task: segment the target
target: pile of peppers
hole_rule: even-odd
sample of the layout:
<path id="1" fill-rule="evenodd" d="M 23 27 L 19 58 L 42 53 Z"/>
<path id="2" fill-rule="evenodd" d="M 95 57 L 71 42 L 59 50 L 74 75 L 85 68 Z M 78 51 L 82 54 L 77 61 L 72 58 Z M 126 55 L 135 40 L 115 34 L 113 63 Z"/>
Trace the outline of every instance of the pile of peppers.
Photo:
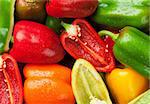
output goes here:
<path id="1" fill-rule="evenodd" d="M 149 32 L 150 14 L 149 10 L 150 4 L 148 0 L 128 0 L 124 1 L 120 0 L 0 0 L 0 104 L 129 104 L 147 104 L 148 100 L 150 97 L 149 93 L 147 94 L 149 88 L 150 74 L 150 39 Z"/>

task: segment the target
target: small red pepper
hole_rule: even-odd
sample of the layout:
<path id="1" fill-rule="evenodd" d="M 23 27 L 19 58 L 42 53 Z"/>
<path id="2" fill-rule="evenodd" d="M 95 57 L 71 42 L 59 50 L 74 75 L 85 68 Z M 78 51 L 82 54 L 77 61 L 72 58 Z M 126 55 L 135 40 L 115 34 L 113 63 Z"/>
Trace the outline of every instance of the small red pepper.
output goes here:
<path id="1" fill-rule="evenodd" d="M 16 61 L 9 55 L 7 54 L 2 54 L 4 55 L 0 56 L 0 104 L 22 104 L 23 102 L 23 89 L 21 77 Z"/>
<path id="2" fill-rule="evenodd" d="M 10 52 L 10 53 L 18 62 L 29 63 L 40 63 L 44 64 L 49 63 L 56 63 L 63 59 L 64 55 L 64 50 L 56 33 L 51 29 L 46 26 L 43 25 L 35 22 L 27 21 L 20 21 L 16 23 L 14 29 L 14 43 L 13 47 Z"/>
<path id="3" fill-rule="evenodd" d="M 51 16 L 58 17 L 63 18 L 61 17 L 72 18 L 79 18 L 86 17 L 92 14 L 96 9 L 98 5 L 98 0 L 51 0 L 47 2 L 46 7 L 47 14 Z"/>
<path id="4" fill-rule="evenodd" d="M 81 58 L 83 58 L 87 60 L 93 64 L 98 71 L 103 72 L 110 72 L 115 66 L 114 58 L 113 57 L 111 52 L 106 48 L 106 44 L 104 42 L 99 36 L 98 34 L 88 22 L 84 20 L 80 19 L 76 19 L 72 24 L 72 25 L 67 24 L 63 23 L 61 24 L 65 27 L 66 31 L 63 32 L 61 36 L 61 42 L 63 45 L 65 49 L 70 55 L 76 59 Z"/>

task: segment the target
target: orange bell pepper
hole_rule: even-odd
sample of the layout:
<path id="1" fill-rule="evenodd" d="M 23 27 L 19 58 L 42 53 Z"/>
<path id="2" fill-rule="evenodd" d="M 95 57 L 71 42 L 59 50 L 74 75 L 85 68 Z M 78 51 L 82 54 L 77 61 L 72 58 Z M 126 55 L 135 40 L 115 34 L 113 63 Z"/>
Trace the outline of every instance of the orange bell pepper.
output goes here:
<path id="1" fill-rule="evenodd" d="M 68 68 L 67 67 L 56 64 L 52 65 L 37 65 L 29 64 L 25 66 L 23 71 L 26 79 L 24 85 L 24 99 L 26 104 L 74 104 L 75 102 L 75 101 L 71 86 L 71 70 Z"/>
<path id="2" fill-rule="evenodd" d="M 128 104 L 129 100 L 130 101 L 148 89 L 148 79 L 145 78 L 135 71 L 129 68 L 121 69 L 117 68 L 115 69 L 110 73 L 106 74 L 106 82 L 110 91 L 116 102 L 116 104 Z"/>

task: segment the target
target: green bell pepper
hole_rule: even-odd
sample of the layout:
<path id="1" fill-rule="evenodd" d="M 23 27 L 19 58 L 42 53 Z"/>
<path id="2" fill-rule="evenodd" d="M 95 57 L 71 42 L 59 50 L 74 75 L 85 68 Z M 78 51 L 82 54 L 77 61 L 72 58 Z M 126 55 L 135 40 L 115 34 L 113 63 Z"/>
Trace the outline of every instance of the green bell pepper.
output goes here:
<path id="1" fill-rule="evenodd" d="M 149 7 L 150 5 L 149 0 L 116 0 L 99 0 L 99 5 L 96 12 L 95 13 L 92 18 L 96 23 L 103 24 L 107 26 L 118 28 L 122 28 L 126 26 L 132 26 L 138 28 L 143 29 L 147 27 L 148 27 L 149 23 L 149 16 L 150 12 L 149 11 Z"/>
<path id="2" fill-rule="evenodd" d="M 61 23 L 61 19 L 49 16 L 47 16 L 46 20 L 46 24 L 45 22 L 46 26 L 49 26 L 47 27 L 52 28 L 56 33 L 60 33 L 60 29 L 62 28 Z"/>
<path id="3" fill-rule="evenodd" d="M 113 48 L 113 52 L 117 60 L 121 62 L 121 63 L 126 65 L 130 67 L 149 79 L 150 79 L 150 37 L 146 34 L 137 29 L 136 28 L 127 26 L 128 27 L 123 28 L 120 32 L 121 33 L 117 35 L 113 33 L 106 30 L 103 30 L 98 33 L 101 35 L 107 35 L 112 37 L 112 38 L 115 42 L 115 44 Z"/>
<path id="4" fill-rule="evenodd" d="M 15 0 L 0 0 L 0 54 L 4 52 L 9 50 L 9 44 L 12 34 L 14 22 L 14 12 Z"/>

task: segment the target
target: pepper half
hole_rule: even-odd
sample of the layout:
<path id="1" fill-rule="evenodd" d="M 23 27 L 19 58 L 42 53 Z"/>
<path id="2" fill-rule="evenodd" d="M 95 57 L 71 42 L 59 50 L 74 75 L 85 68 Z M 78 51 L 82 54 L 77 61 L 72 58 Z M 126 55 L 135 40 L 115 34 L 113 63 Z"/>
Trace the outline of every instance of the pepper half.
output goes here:
<path id="1" fill-rule="evenodd" d="M 113 48 L 113 52 L 115 56 L 115 58 L 123 64 L 124 64 L 130 67 L 138 72 L 142 75 L 150 79 L 150 59 L 149 61 L 150 50 L 149 45 L 150 47 L 150 37 L 148 35 L 133 27 L 127 26 L 121 30 L 119 35 L 115 35 L 115 34 L 109 31 L 105 30 L 100 31 L 99 34 L 102 35 L 109 35 L 115 42 L 115 44 Z"/>
<path id="2" fill-rule="evenodd" d="M 92 63 L 98 71 L 103 72 L 110 72 L 115 66 L 114 58 L 112 54 L 106 47 L 106 45 L 103 40 L 99 37 L 97 32 L 94 29 L 87 21 L 80 19 L 76 19 L 72 24 L 72 25 L 67 24 L 63 23 L 62 24 L 66 29 L 67 30 L 63 32 L 61 36 L 61 42 L 64 47 L 64 48 L 72 57 L 76 59 L 81 58 L 85 59 Z"/>
<path id="3" fill-rule="evenodd" d="M 0 56 L 0 104 L 22 104 L 23 102 L 23 89 L 21 77 L 18 66 L 17 67 L 17 63 L 10 55 L 6 54 L 2 54 L 4 55 Z"/>
<path id="4" fill-rule="evenodd" d="M 9 50 L 9 43 L 11 38 L 14 22 L 14 10 L 15 0 L 0 0 L 0 54 Z"/>
<path id="5" fill-rule="evenodd" d="M 73 92 L 77 102 L 77 104 L 112 104 L 108 91 L 104 82 L 102 78 L 98 72 L 97 72 L 92 64 L 87 61 L 83 59 L 77 59 L 73 67 L 72 72 L 72 86 Z"/>

